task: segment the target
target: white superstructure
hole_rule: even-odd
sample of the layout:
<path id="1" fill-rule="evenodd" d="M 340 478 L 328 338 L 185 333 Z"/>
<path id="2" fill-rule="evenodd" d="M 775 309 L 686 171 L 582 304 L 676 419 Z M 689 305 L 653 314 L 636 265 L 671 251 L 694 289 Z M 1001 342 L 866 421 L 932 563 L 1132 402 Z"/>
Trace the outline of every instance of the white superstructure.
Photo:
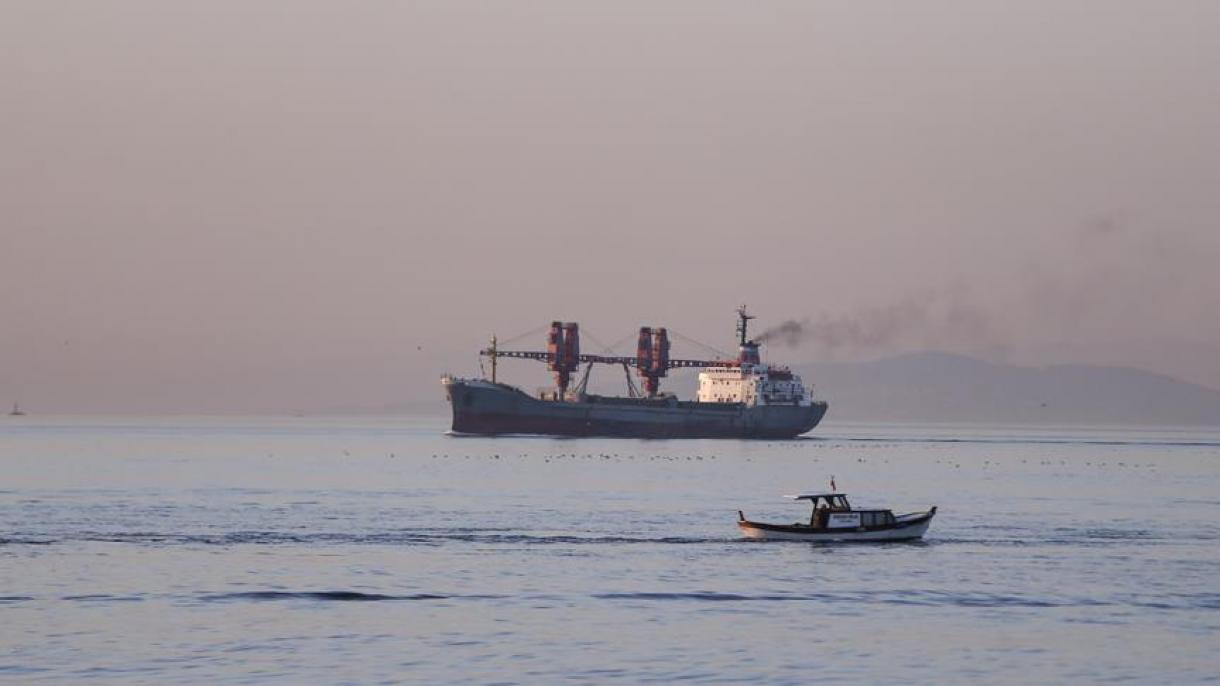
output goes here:
<path id="1" fill-rule="evenodd" d="M 722 368 L 708 368 L 700 372 L 696 401 L 711 403 L 740 403 L 750 406 L 779 405 L 809 406 L 812 402 L 810 390 L 804 386 L 800 377 L 787 368 L 759 362 L 757 346 L 751 341 L 743 345 L 738 366 Z"/>

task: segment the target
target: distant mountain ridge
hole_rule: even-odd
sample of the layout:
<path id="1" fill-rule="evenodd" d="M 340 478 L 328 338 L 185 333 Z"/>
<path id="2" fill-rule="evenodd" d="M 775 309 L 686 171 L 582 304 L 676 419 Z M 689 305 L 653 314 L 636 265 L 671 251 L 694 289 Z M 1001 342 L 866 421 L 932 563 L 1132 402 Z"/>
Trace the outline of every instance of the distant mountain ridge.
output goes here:
<path id="1" fill-rule="evenodd" d="M 1130 368 L 1074 364 L 1031 367 L 994 363 L 954 353 L 922 352 L 859 363 L 819 363 L 794 365 L 794 369 L 815 386 L 815 394 L 831 403 L 827 419 L 936 422 L 1079 423 L 1146 425 L 1220 425 L 1220 391 L 1159 374 Z"/>

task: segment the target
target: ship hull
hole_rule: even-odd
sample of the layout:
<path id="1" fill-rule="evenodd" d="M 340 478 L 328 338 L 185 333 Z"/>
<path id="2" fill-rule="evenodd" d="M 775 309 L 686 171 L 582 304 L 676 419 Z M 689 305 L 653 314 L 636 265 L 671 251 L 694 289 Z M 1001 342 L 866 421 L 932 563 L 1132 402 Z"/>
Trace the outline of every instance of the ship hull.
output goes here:
<path id="1" fill-rule="evenodd" d="M 510 386 L 477 380 L 447 379 L 445 383 L 453 414 L 452 428 L 454 432 L 485 435 L 508 434 L 534 434 L 568 436 L 605 436 L 651 438 L 792 438 L 811 430 L 820 422 L 828 407 L 823 401 L 808 405 L 781 405 L 750 407 L 741 404 L 685 402 L 672 398 L 636 399 L 590 395 L 579 401 L 540 400 Z"/>

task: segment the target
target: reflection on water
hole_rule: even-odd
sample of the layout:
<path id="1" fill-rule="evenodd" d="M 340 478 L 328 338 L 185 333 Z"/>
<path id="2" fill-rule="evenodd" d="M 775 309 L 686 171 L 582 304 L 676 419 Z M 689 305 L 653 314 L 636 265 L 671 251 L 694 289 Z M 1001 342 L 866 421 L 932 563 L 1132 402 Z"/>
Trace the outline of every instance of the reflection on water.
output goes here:
<path id="1" fill-rule="evenodd" d="M 447 437 L 443 419 L 19 418 L 0 424 L 0 614 L 0 674 L 35 683 L 410 682 L 536 683 L 673 681 L 782 684 L 812 681 L 1054 683 L 1138 679 L 1147 683 L 1200 682 L 1220 673 L 1214 640 L 1219 628 L 1220 432 L 1184 429 L 824 425 L 814 438 L 789 442 Z M 940 512 L 924 542 L 844 545 L 743 541 L 736 532 L 737 509 L 763 520 L 796 521 L 808 514 L 780 494 L 827 487 L 831 474 L 856 503 L 912 511 L 938 504 Z"/>

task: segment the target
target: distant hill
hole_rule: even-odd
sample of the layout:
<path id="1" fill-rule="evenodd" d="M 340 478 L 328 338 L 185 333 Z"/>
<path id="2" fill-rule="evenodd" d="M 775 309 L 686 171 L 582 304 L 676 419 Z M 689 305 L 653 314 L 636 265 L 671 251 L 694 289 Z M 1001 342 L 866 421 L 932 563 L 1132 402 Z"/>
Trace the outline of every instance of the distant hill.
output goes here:
<path id="1" fill-rule="evenodd" d="M 992 363 L 952 353 L 925 352 L 860 363 L 810 364 L 793 366 L 808 382 L 814 382 L 816 395 L 831 402 L 828 419 L 939 422 L 1074 423 L 1162 425 L 1220 425 L 1220 391 L 1137 369 L 1083 365 L 1058 365 L 1036 368 Z"/>

